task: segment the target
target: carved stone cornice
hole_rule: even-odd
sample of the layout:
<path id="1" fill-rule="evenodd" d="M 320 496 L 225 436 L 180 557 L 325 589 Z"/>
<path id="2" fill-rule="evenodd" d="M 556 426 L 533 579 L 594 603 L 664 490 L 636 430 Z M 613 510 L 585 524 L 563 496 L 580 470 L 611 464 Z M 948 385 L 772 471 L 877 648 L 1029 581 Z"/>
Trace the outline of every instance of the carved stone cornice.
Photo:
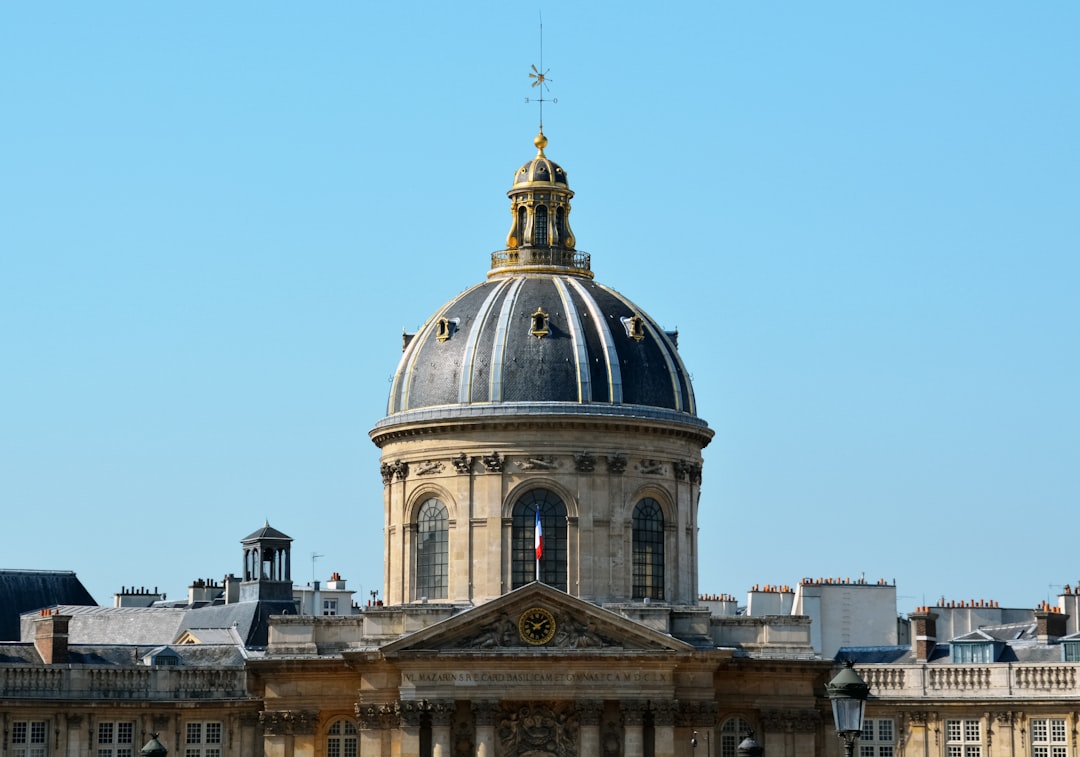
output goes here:
<path id="1" fill-rule="evenodd" d="M 925 727 L 928 723 L 929 719 L 929 713 L 922 711 L 914 711 L 907 714 L 908 722 L 913 725 Z"/>
<path id="2" fill-rule="evenodd" d="M 451 459 L 451 462 L 458 474 L 467 474 L 471 472 L 473 463 L 476 458 L 468 456 L 462 451 L 459 455 Z"/>
<path id="3" fill-rule="evenodd" d="M 274 711 L 260 712 L 260 721 L 266 734 L 274 736 L 303 735 L 314 735 L 318 722 L 318 713 L 314 711 L 300 710 L 284 710 Z"/>
<path id="4" fill-rule="evenodd" d="M 490 455 L 486 455 L 482 457 L 482 462 L 488 472 L 501 472 L 503 469 L 504 461 L 497 451 L 495 451 Z"/>
<path id="5" fill-rule="evenodd" d="M 420 727 L 422 716 L 428 711 L 428 707 L 427 703 L 423 701 L 408 700 L 397 703 L 397 709 L 400 719 L 402 725 L 408 727 Z"/>

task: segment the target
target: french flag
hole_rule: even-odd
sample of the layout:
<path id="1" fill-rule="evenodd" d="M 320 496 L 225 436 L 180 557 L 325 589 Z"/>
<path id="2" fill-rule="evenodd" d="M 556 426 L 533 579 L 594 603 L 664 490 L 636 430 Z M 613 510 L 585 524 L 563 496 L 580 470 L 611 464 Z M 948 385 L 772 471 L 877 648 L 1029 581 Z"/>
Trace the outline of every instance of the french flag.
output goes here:
<path id="1" fill-rule="evenodd" d="M 541 559 L 543 550 L 543 540 L 542 527 L 539 509 L 538 507 L 535 514 L 534 543 L 536 560 L 539 561 Z"/>

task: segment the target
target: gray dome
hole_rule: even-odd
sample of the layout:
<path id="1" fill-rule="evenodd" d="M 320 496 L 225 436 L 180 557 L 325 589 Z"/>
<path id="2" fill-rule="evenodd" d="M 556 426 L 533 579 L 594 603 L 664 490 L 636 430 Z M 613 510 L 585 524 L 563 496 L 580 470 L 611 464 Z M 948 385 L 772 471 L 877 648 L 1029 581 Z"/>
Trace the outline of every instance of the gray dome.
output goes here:
<path id="1" fill-rule="evenodd" d="M 439 407 L 529 403 L 563 403 L 576 407 L 608 408 L 616 414 L 636 414 L 633 408 L 654 408 L 694 416 L 696 409 L 688 376 L 676 349 L 676 334 L 666 332 L 623 295 L 582 276 L 529 274 L 496 277 L 464 291 L 441 308 L 407 343 L 392 384 L 388 415 Z"/>

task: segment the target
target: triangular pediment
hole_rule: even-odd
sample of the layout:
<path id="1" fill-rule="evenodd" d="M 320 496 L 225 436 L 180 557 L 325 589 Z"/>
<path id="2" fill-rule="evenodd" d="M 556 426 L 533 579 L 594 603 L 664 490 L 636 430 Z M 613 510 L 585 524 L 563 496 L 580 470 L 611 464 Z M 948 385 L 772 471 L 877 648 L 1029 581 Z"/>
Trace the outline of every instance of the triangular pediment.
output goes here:
<path id="1" fill-rule="evenodd" d="M 527 654 L 541 652 L 604 654 L 622 654 L 628 652 L 693 652 L 692 646 L 659 631 L 538 582 L 520 588 L 478 607 L 468 610 L 383 646 L 380 651 L 386 658 L 419 654 Z"/>

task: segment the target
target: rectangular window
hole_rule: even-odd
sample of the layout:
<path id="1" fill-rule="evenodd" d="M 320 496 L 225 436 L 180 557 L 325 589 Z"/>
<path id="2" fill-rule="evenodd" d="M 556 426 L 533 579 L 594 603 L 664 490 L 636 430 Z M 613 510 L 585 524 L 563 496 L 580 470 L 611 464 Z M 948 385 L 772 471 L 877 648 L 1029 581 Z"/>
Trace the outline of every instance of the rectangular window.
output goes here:
<path id="1" fill-rule="evenodd" d="M 48 753 L 46 721 L 14 721 L 11 725 L 11 757 L 47 757 Z"/>
<path id="2" fill-rule="evenodd" d="M 1032 718 L 1030 722 L 1030 729 L 1032 749 L 1032 757 L 1068 757 L 1068 751 L 1065 719 L 1041 718 Z"/>
<path id="3" fill-rule="evenodd" d="M 210 721 L 212 722 L 190 722 L 186 724 L 185 757 L 221 757 L 222 751 L 222 736 L 223 732 L 222 723 Z"/>
<path id="4" fill-rule="evenodd" d="M 956 663 L 981 663 L 986 664 L 994 662 L 994 644 L 991 642 L 987 643 L 952 643 L 952 660 Z"/>
<path id="5" fill-rule="evenodd" d="M 322 613 L 325 616 L 337 616 L 337 599 L 324 599 Z"/>
<path id="6" fill-rule="evenodd" d="M 981 740 L 982 736 L 981 721 L 977 719 L 966 719 L 964 720 L 946 720 L 946 757 L 983 757 Z"/>
<path id="7" fill-rule="evenodd" d="M 97 738 L 97 757 L 134 757 L 134 723 L 127 721 L 102 721 L 98 723 Z"/>
<path id="8" fill-rule="evenodd" d="M 1063 660 L 1067 662 L 1080 662 L 1080 642 L 1065 642 L 1062 644 L 1063 652 Z"/>
<path id="9" fill-rule="evenodd" d="M 895 732 L 893 719 L 887 718 L 865 719 L 859 743 L 859 757 L 895 757 Z"/>

